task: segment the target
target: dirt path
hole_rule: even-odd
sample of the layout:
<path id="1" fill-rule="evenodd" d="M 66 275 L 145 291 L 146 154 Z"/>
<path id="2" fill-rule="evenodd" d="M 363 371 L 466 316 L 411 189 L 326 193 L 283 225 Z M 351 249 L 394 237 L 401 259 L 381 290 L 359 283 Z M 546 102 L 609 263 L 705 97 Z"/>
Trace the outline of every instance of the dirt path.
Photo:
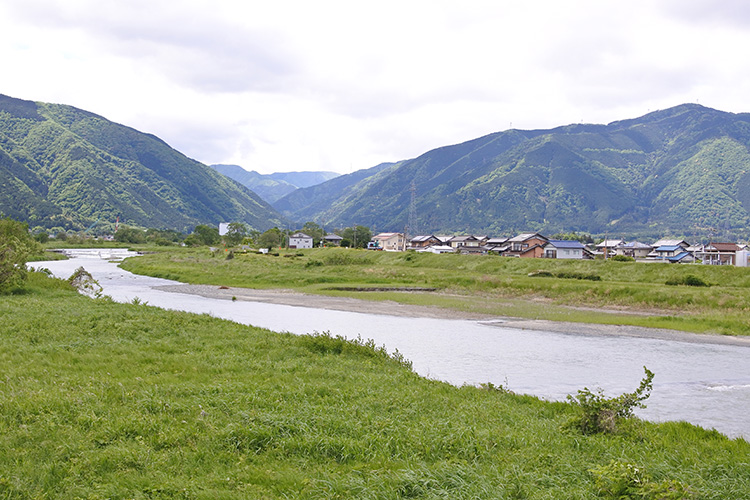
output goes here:
<path id="1" fill-rule="evenodd" d="M 555 332 L 574 335 L 612 335 L 650 338 L 697 343 L 735 345 L 750 347 L 750 337 L 725 336 L 687 333 L 674 330 L 650 328 L 622 325 L 610 325 L 564 322 L 506 317 L 457 311 L 433 306 L 407 305 L 391 301 L 371 301 L 347 297 L 334 297 L 301 293 L 283 289 L 257 289 L 218 287 L 213 285 L 200 285 L 183 284 L 158 286 L 157 289 L 175 293 L 183 293 L 217 299 L 265 302 L 292 306 L 407 317 L 422 317 L 426 318 L 475 320 L 487 325 L 501 327 Z"/>

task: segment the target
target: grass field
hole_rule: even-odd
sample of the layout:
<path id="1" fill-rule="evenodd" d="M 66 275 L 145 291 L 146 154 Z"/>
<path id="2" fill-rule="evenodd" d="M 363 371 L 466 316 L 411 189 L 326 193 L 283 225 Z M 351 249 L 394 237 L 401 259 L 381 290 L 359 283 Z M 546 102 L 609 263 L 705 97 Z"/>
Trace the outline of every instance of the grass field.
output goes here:
<path id="1" fill-rule="evenodd" d="M 526 318 L 667 328 L 691 332 L 742 335 L 750 335 L 750 269 L 727 266 L 680 265 L 653 263 L 508 258 L 492 256 L 446 255 L 378 252 L 330 248 L 280 252 L 277 256 L 235 252 L 227 259 L 228 252 L 200 249 L 171 249 L 128 260 L 121 266 L 133 272 L 193 283 L 255 288 L 287 288 L 309 293 L 352 296 L 372 300 L 392 300 L 404 303 L 438 306 L 473 312 Z M 379 287 L 433 287 L 437 292 L 351 291 L 355 288 L 367 290 Z M 684 282 L 686 276 L 710 286 L 667 285 L 668 282 Z"/>
<path id="2" fill-rule="evenodd" d="M 0 298 L 0 499 L 104 499 L 391 499 L 406 498 L 441 499 L 750 498 L 750 444 L 682 423 L 655 424 L 633 420 L 613 434 L 586 435 L 567 425 L 576 409 L 568 403 L 552 403 L 494 388 L 457 387 L 419 377 L 411 371 L 407 362 L 371 345 L 322 336 L 280 334 L 200 315 L 164 311 L 150 306 L 89 299 L 74 292 L 66 283 L 33 272 L 26 288 Z M 320 254 L 297 259 L 271 258 L 264 262 L 303 267 Z M 200 255 L 187 252 L 179 258 L 202 260 Z"/>

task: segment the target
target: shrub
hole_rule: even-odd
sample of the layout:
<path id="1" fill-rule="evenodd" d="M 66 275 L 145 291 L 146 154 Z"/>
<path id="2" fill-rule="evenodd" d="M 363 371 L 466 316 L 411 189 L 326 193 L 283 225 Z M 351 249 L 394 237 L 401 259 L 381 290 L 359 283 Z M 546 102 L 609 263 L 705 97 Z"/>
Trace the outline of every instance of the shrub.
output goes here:
<path id="1" fill-rule="evenodd" d="M 633 257 L 622 255 L 616 255 L 610 258 L 611 261 L 624 262 L 635 262 L 635 260 Z"/>
<path id="2" fill-rule="evenodd" d="M 711 285 L 702 279 L 692 274 L 689 274 L 681 277 L 675 277 L 670 279 L 665 282 L 666 285 L 677 286 L 682 285 L 686 286 L 703 287 L 708 287 Z"/>
<path id="3" fill-rule="evenodd" d="M 552 277 L 566 279 L 574 279 L 596 281 L 601 281 L 601 276 L 592 273 L 586 274 L 577 272 L 565 271 L 554 273 L 544 270 L 538 270 L 532 272 L 527 275 L 530 277 Z"/>
<path id="4" fill-rule="evenodd" d="M 98 298 L 102 296 L 103 289 L 96 279 L 87 271 L 82 267 L 80 267 L 69 277 L 68 282 L 81 293 L 91 297 Z"/>
<path id="5" fill-rule="evenodd" d="M 580 409 L 580 414 L 571 421 L 571 425 L 580 429 L 584 434 L 611 433 L 617 431 L 620 420 L 632 417 L 634 408 L 645 408 L 644 402 L 650 395 L 654 374 L 644 366 L 645 376 L 642 380 L 639 387 L 632 393 L 625 393 L 613 398 L 606 398 L 600 388 L 595 393 L 587 388 L 579 390 L 576 396 L 568 395 L 567 399 Z"/>

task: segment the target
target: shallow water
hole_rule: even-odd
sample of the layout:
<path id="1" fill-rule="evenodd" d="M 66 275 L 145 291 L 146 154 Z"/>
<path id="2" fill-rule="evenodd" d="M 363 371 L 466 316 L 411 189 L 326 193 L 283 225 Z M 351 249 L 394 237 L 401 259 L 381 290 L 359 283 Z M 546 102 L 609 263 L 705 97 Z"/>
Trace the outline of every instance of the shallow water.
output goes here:
<path id="1" fill-rule="evenodd" d="M 560 400 L 584 387 L 602 388 L 608 396 L 633 391 L 644 376 L 643 365 L 655 373 L 654 388 L 646 409 L 637 412 L 641 417 L 656 421 L 683 420 L 736 437 L 750 437 L 750 347 L 618 336 L 576 335 L 516 329 L 475 321 L 396 317 L 262 303 L 214 299 L 154 289 L 159 286 L 177 282 L 131 274 L 94 254 L 69 260 L 36 263 L 34 267 L 45 267 L 61 278 L 67 278 L 81 265 L 103 285 L 105 294 L 120 302 L 129 302 L 137 299 L 162 308 L 202 313 L 274 330 L 299 334 L 328 331 L 335 335 L 369 338 L 391 351 L 396 349 L 413 362 L 414 370 L 421 375 L 458 385 L 491 382 L 519 393 L 527 393 L 551 400 Z"/>

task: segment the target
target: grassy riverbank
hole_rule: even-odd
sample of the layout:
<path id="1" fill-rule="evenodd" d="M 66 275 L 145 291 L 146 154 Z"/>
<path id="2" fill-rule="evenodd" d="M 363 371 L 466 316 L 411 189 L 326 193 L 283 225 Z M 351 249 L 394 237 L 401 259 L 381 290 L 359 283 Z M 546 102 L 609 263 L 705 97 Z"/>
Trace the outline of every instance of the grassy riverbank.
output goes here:
<path id="1" fill-rule="evenodd" d="M 280 252 L 278 256 L 236 252 L 231 260 L 223 250 L 212 253 L 205 249 L 173 249 L 127 260 L 122 267 L 136 273 L 168 278 L 190 283 L 255 288 L 287 288 L 307 293 L 349 296 L 372 300 L 391 300 L 407 304 L 432 305 L 470 312 L 525 318 L 666 328 L 691 332 L 750 335 L 750 269 L 725 266 L 682 265 L 605 261 L 570 261 L 543 259 L 525 259 L 482 256 L 373 252 L 342 249 L 319 249 Z M 402 293 L 376 290 L 391 287 L 426 287 L 437 291 Z M 691 277 L 691 282 L 710 286 L 667 285 Z"/>
<path id="2" fill-rule="evenodd" d="M 164 311 L 149 306 L 88 299 L 75 293 L 64 282 L 33 273 L 25 289 L 0 299 L 0 498 L 132 498 L 231 499 L 532 498 L 537 499 L 602 498 L 601 490 L 624 480 L 646 498 L 661 498 L 647 488 L 689 490 L 705 500 L 750 497 L 750 444 L 732 439 L 682 423 L 653 424 L 634 420 L 616 434 L 585 435 L 566 426 L 576 408 L 497 390 L 452 386 L 416 376 L 404 361 L 376 348 L 327 337 L 296 336 L 248 327 L 206 316 Z"/>

